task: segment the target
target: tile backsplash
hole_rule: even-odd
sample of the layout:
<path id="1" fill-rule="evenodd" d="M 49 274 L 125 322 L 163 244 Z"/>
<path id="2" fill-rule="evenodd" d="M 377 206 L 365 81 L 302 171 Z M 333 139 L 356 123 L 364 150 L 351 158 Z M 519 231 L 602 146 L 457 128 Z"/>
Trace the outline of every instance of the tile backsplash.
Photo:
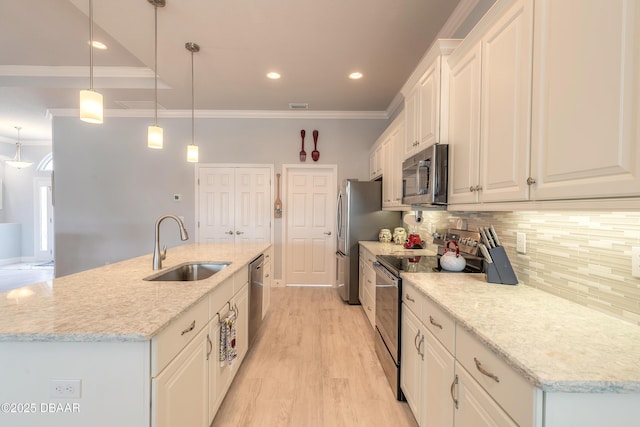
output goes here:
<path id="1" fill-rule="evenodd" d="M 640 246 L 640 212 L 560 211 L 490 212 L 463 212 L 423 211 L 423 222 L 416 229 L 429 244 L 432 240 L 431 233 L 437 229 L 456 228 L 460 222 L 466 221 L 469 230 L 477 230 L 478 226 L 493 225 L 505 247 L 520 283 L 534 287 L 636 324 L 640 325 L 640 279 L 631 276 L 631 252 L 633 246 Z M 526 254 L 516 253 L 516 232 L 526 233 Z"/>

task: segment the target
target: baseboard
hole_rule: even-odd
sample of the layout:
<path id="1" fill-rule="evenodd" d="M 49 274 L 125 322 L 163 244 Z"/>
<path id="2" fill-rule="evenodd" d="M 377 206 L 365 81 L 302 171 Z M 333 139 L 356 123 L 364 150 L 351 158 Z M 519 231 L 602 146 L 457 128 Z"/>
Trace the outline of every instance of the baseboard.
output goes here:
<path id="1" fill-rule="evenodd" d="M 0 259 L 0 266 L 2 265 L 6 265 L 15 264 L 23 262 L 22 259 L 23 258 L 17 257 L 15 258 L 10 258 Z"/>

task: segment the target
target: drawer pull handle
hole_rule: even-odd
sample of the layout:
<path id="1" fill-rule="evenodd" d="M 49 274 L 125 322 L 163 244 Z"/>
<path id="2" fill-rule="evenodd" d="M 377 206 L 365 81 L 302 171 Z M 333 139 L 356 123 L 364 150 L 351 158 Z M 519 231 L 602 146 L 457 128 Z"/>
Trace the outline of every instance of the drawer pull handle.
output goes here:
<path id="1" fill-rule="evenodd" d="M 484 375 L 488 377 L 493 379 L 495 382 L 499 383 L 499 377 L 494 374 L 486 370 L 478 359 L 474 357 L 475 365 L 476 363 L 476 368 Z"/>
<path id="2" fill-rule="evenodd" d="M 435 321 L 433 317 L 431 316 L 429 316 L 430 322 L 432 325 L 441 329 L 443 329 L 443 326 Z"/>
<path id="3" fill-rule="evenodd" d="M 459 406 L 458 401 L 454 395 L 454 388 L 455 390 L 457 383 L 458 385 L 458 378 L 457 374 L 456 374 L 451 386 L 450 391 L 451 396 L 454 403 L 455 408 L 458 409 Z"/>
<path id="4" fill-rule="evenodd" d="M 411 298 L 409 294 L 407 292 L 406 297 L 406 299 L 411 302 L 414 303 L 415 303 L 415 300 Z"/>
<path id="5" fill-rule="evenodd" d="M 187 329 L 183 330 L 181 333 L 181 335 L 185 335 L 187 333 L 192 331 L 195 327 L 195 320 L 194 320 Z"/>
<path id="6" fill-rule="evenodd" d="M 206 359 L 208 361 L 210 357 L 211 353 L 213 349 L 213 345 L 209 334 L 207 334 L 207 339 L 208 347 Z"/>

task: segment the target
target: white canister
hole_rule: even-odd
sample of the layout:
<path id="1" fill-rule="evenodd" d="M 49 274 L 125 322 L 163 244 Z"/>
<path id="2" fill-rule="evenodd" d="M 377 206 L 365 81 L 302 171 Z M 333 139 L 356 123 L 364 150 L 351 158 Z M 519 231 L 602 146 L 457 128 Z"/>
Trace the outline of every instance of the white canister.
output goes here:
<path id="1" fill-rule="evenodd" d="M 396 244 L 404 244 L 407 238 L 407 234 L 406 230 L 402 227 L 396 227 L 393 232 L 393 242 Z"/>
<path id="2" fill-rule="evenodd" d="M 379 241 L 385 243 L 390 243 L 392 238 L 392 235 L 390 229 L 389 229 L 384 228 L 379 231 Z"/>

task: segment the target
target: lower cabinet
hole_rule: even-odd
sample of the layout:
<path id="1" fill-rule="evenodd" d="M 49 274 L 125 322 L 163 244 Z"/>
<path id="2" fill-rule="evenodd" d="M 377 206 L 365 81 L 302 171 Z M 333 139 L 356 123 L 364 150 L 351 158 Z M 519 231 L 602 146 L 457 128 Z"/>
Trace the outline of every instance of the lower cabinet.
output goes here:
<path id="1" fill-rule="evenodd" d="M 249 297 L 248 275 L 246 270 L 242 270 L 216 287 L 205 302 L 201 302 L 181 316 L 176 322 L 179 326 L 174 337 L 160 336 L 153 347 L 161 352 L 166 348 L 172 348 L 170 344 L 162 344 L 166 340 L 174 341 L 187 335 L 194 329 L 197 334 L 177 354 L 166 366 L 152 367 L 152 371 L 160 371 L 152 379 L 152 426 L 157 427 L 173 426 L 196 427 L 206 427 L 211 424 L 238 369 L 248 350 L 248 331 Z M 232 311 L 236 314 L 235 323 L 236 357 L 230 364 L 221 350 L 220 330 L 223 324 Z M 195 315 L 201 315 L 202 307 L 207 302 L 208 322 L 202 323 L 197 321 L 189 322 Z M 181 322 L 188 326 L 183 328 Z M 151 360 L 163 359 L 156 357 Z"/>
<path id="2" fill-rule="evenodd" d="M 360 245 L 359 272 L 359 297 L 362 308 L 368 319 L 372 327 L 375 328 L 375 315 L 376 293 L 376 276 L 373 268 L 373 264 L 375 261 L 375 256 L 368 250 L 361 246 Z"/>

